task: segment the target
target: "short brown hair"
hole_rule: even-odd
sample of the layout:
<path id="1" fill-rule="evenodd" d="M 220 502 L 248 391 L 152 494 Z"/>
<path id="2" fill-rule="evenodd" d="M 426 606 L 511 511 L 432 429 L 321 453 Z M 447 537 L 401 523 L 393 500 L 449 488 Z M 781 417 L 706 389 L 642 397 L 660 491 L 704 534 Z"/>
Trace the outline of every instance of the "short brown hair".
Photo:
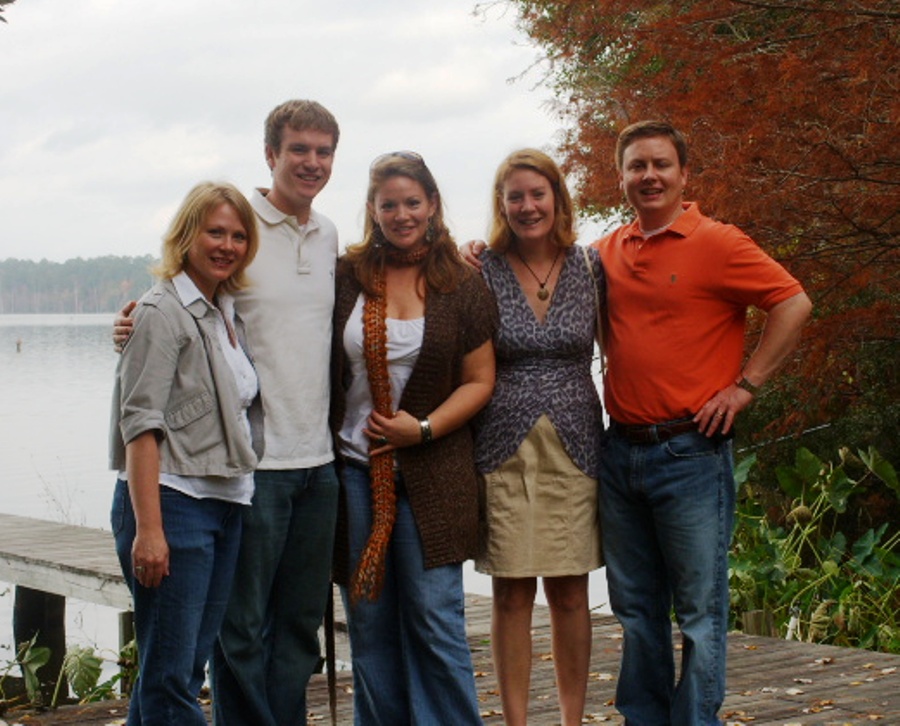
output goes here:
<path id="1" fill-rule="evenodd" d="M 316 101 L 308 100 L 289 100 L 279 105 L 270 112 L 265 123 L 265 134 L 264 139 L 266 147 L 271 148 L 276 154 L 280 152 L 284 129 L 285 125 L 295 130 L 311 129 L 332 135 L 332 150 L 336 149 L 340 134 L 339 127 L 335 118 L 327 109 Z"/>
<path id="2" fill-rule="evenodd" d="M 682 168 L 687 166 L 688 160 L 687 144 L 684 135 L 668 122 L 657 120 L 645 120 L 630 125 L 621 131 L 618 138 L 615 152 L 617 169 L 622 172 L 624 154 L 627 147 L 639 139 L 643 138 L 664 137 L 670 139 L 676 150 L 680 165 Z"/>

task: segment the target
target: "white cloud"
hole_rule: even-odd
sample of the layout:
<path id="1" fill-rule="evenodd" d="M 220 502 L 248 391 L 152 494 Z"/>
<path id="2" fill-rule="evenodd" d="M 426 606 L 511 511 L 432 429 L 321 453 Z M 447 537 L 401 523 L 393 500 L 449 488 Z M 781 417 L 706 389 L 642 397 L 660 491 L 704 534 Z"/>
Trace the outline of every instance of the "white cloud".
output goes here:
<path id="1" fill-rule="evenodd" d="M 513 84 L 508 81 L 528 68 L 537 55 L 514 31 L 512 14 L 474 17 L 470 3 L 439 0 L 355 0 L 327 3 L 304 0 L 264 0 L 251 4 L 234 0 L 85 1 L 19 0 L 3 13 L 9 23 L 0 28 L 8 72 L 0 89 L 0 190 L 4 203 L 0 219 L 0 257 L 62 260 L 78 256 L 155 253 L 170 213 L 190 187 L 202 178 L 230 179 L 246 191 L 269 182 L 262 150 L 262 122 L 270 109 L 287 98 L 315 98 L 335 112 L 342 130 L 334 174 L 316 206 L 334 219 L 345 242 L 359 238 L 368 164 L 375 155 L 391 149 L 414 148 L 424 155 L 440 184 L 456 236 L 463 239 L 485 234 L 492 172 L 505 154 L 521 145 L 549 146 L 558 126 L 544 106 L 550 94 L 531 77 Z"/>

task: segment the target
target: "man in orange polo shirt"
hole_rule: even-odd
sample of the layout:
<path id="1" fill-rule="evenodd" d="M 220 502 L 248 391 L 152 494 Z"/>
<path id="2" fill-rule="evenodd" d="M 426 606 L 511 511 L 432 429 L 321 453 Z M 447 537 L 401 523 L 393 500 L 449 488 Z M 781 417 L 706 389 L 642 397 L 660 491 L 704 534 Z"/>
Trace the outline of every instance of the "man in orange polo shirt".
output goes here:
<path id="1" fill-rule="evenodd" d="M 715 222 L 682 198 L 687 179 L 687 149 L 683 136 L 668 123 L 651 121 L 633 124 L 621 132 L 615 154 L 621 187 L 638 218 L 597 243 L 606 272 L 605 351 L 608 361 L 604 393 L 611 424 L 601 449 L 600 506 L 611 607 L 624 628 L 625 639 L 616 699 L 617 708 L 633 726 L 692 726 L 717 724 L 725 689 L 725 654 L 729 604 L 727 572 L 735 499 L 731 436 L 736 415 L 746 407 L 795 346 L 812 305 L 798 282 L 736 227 Z M 745 318 L 750 304 L 768 313 L 764 330 L 756 350 L 744 361 Z M 670 615 L 673 605 L 683 640 L 681 674 L 676 685 Z"/>

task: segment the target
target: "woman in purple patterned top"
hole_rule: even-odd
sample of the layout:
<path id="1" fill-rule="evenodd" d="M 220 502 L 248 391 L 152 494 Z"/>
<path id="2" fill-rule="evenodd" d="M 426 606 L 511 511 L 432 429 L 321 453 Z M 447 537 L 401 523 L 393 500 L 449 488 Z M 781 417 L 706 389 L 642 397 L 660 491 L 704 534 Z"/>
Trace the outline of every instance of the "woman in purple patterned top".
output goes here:
<path id="1" fill-rule="evenodd" d="M 572 203 L 559 168 L 548 156 L 534 149 L 517 150 L 503 161 L 496 174 L 489 248 L 481 258 L 483 276 L 497 300 L 501 325 L 496 337 L 497 375 L 493 398 L 480 417 L 475 458 L 484 483 L 486 507 L 486 540 L 475 567 L 493 578 L 492 644 L 506 724 L 526 724 L 532 650 L 530 628 L 537 581 L 540 576 L 551 611 L 552 643 L 563 726 L 582 723 L 591 651 L 591 627 L 588 603 L 588 573 L 601 565 L 597 491 L 597 449 L 603 424 L 601 405 L 591 372 L 596 321 L 603 290 L 603 271 L 596 251 L 575 245 Z"/>

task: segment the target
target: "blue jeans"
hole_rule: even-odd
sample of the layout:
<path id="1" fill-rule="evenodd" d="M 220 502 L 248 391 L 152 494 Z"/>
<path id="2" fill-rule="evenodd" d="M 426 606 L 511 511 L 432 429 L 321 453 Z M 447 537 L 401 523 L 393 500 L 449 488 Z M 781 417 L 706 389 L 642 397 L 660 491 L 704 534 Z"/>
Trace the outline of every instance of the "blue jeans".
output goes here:
<path id="1" fill-rule="evenodd" d="M 633 726 L 703 726 L 720 723 L 716 715 L 724 699 L 726 643 L 729 603 L 727 570 L 734 515 L 735 491 L 731 441 L 712 440 L 694 431 L 661 443 L 633 444 L 608 431 L 601 446 L 600 509 L 611 607 L 624 629 L 624 646 L 615 706 Z M 682 637 L 681 675 L 676 687 L 670 613 L 673 606 Z"/>
<path id="2" fill-rule="evenodd" d="M 244 512 L 244 530 L 234 587 L 214 655 L 212 671 L 214 723 L 218 726 L 293 726 L 306 723 L 306 687 L 320 660 L 318 631 L 324 615 L 330 585 L 331 565 L 339 486 L 332 463 L 318 467 L 293 470 L 258 470 L 255 475 L 255 492 L 251 507 Z"/>
<path id="3" fill-rule="evenodd" d="M 241 535 L 241 505 L 214 499 L 195 499 L 165 486 L 160 487 L 161 508 L 164 531 L 169 548 L 169 573 L 158 588 L 144 588 L 133 576 L 131 550 L 136 531 L 135 519 L 127 484 L 119 480 L 116 485 L 111 512 L 111 523 L 120 564 L 134 601 L 134 618 L 140 670 L 139 678 L 131 698 L 127 726 L 206 726 L 206 720 L 197 699 L 205 678 L 205 667 L 225 612 L 231 588 Z"/>
<path id="4" fill-rule="evenodd" d="M 425 569 L 422 544 L 408 498 L 401 494 L 397 499 L 397 515 L 389 546 L 383 589 L 377 601 L 362 600 L 354 606 L 349 605 L 346 589 L 342 590 L 348 621 L 352 658 L 355 723 L 359 726 L 458 726 L 483 723 L 478 708 L 471 656 L 466 637 L 461 563 Z M 354 571 L 371 529 L 371 498 L 368 471 L 348 466 L 342 473 L 348 513 L 350 572 Z"/>

